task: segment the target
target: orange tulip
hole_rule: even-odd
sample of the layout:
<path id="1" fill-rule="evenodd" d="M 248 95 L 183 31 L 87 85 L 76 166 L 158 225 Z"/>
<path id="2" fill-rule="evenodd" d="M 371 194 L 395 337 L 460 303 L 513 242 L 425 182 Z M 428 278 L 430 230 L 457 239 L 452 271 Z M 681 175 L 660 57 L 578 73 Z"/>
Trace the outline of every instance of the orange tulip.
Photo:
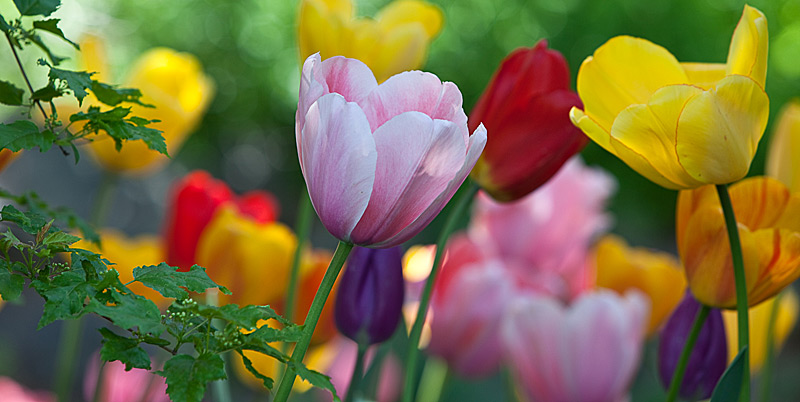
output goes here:
<path id="1" fill-rule="evenodd" d="M 730 186 L 730 195 L 737 220 L 742 247 L 749 305 L 754 306 L 775 295 L 800 276 L 800 193 L 792 194 L 786 186 L 776 179 L 755 176 Z M 677 244 L 688 282 L 692 292 L 697 300 L 709 306 L 723 308 L 734 308 L 736 304 L 735 283 L 728 237 L 722 210 L 714 186 L 705 186 L 692 190 L 682 191 L 679 197 L 677 211 Z"/>

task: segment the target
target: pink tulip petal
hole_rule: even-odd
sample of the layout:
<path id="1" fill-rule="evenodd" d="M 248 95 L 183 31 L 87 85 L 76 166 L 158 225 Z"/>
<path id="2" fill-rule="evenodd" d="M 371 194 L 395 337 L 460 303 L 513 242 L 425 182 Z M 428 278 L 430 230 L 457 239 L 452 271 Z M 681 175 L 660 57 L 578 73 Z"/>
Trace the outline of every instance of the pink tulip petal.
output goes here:
<path id="1" fill-rule="evenodd" d="M 469 144 L 466 153 L 466 157 L 461 168 L 442 193 L 411 223 L 398 233 L 386 240 L 375 244 L 378 247 L 389 247 L 400 244 L 408 240 L 420 231 L 432 221 L 450 200 L 469 174 L 477 161 L 486 144 L 486 130 L 481 124 L 469 138 Z"/>
<path id="2" fill-rule="evenodd" d="M 353 242 L 360 244 L 374 244 L 376 239 L 384 239 L 393 236 L 409 224 L 425 210 L 453 179 L 462 166 L 466 150 L 456 131 L 458 127 L 449 121 L 435 120 L 420 112 L 406 112 L 395 117 L 378 128 L 374 134 L 378 157 L 372 196 L 363 217 L 352 234 Z"/>
<path id="3" fill-rule="evenodd" d="M 329 232 L 339 239 L 349 240 L 351 233 L 366 209 L 372 192 L 377 160 L 377 153 L 374 140 L 364 113 L 356 103 L 347 102 L 343 96 L 335 93 L 322 96 L 309 109 L 302 135 L 302 144 L 300 158 L 312 203 L 321 220 Z"/>

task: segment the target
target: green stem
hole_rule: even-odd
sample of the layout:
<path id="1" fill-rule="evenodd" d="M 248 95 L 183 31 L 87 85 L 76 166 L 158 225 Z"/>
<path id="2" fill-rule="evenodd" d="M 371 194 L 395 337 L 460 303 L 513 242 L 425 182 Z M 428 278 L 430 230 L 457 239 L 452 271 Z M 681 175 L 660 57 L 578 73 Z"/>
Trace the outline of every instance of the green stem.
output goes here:
<path id="1" fill-rule="evenodd" d="M 113 196 L 119 176 L 116 173 L 108 171 L 104 171 L 102 179 L 99 186 L 91 214 L 90 221 L 95 228 L 100 228 L 103 224 L 113 200 Z"/>
<path id="2" fill-rule="evenodd" d="M 285 302 L 285 318 L 293 323 L 296 306 L 297 291 L 302 253 L 310 231 L 312 219 L 312 205 L 306 191 L 304 189 L 301 199 L 295 225 L 295 232 L 297 236 L 297 247 L 294 254 L 290 274 L 289 285 Z M 284 347 L 288 347 L 289 343 L 284 343 Z"/>
<path id="3" fill-rule="evenodd" d="M 351 243 L 340 241 L 310 307 L 309 311 L 305 320 L 300 340 L 297 343 L 291 357 L 294 362 L 301 363 L 309 346 L 315 328 L 321 314 L 326 301 L 341 270 L 353 246 Z M 285 402 L 288 398 L 297 375 L 290 365 L 285 374 L 275 395 L 274 402 Z"/>
<path id="4" fill-rule="evenodd" d="M 417 384 L 416 367 L 419 349 L 419 341 L 425 320 L 433 288 L 445 249 L 446 243 L 461 217 L 467 206 L 480 188 L 471 180 L 467 188 L 456 202 L 450 213 L 437 241 L 433 267 L 427 279 L 420 301 L 415 321 L 409 336 L 409 343 L 405 371 L 405 381 L 402 402 L 411 402 L 414 398 Z"/>
<path id="5" fill-rule="evenodd" d="M 709 306 L 702 305 L 697 314 L 690 332 L 687 338 L 683 349 L 679 358 L 678 363 L 673 374 L 666 401 L 671 402 L 675 401 L 683 381 L 685 372 L 692 352 L 694 348 L 696 341 L 710 311 Z"/>
<path id="6" fill-rule="evenodd" d="M 359 342 L 356 357 L 355 365 L 353 371 L 344 402 L 352 402 L 357 394 L 360 394 L 360 389 L 363 377 L 365 355 L 367 350 L 368 346 L 365 342 Z"/>
<path id="7" fill-rule="evenodd" d="M 103 376 L 105 368 L 106 362 L 100 359 L 100 363 L 98 369 L 96 382 L 94 390 L 93 402 L 102 402 L 104 399 L 100 396 L 104 391 L 104 385 Z"/>
<path id="8" fill-rule="evenodd" d="M 767 345 L 765 359 L 760 380 L 760 400 L 764 402 L 771 402 L 771 384 L 775 355 L 775 329 L 781 300 L 783 293 L 780 293 L 775 299 L 771 307 L 767 331 Z"/>
<path id="9" fill-rule="evenodd" d="M 419 387 L 419 393 L 416 402 L 436 402 L 440 400 L 446 384 L 450 378 L 450 374 L 447 363 L 439 359 L 428 359 L 425 364 Z"/>
<path id="10" fill-rule="evenodd" d="M 67 401 L 71 400 L 72 385 L 73 381 L 81 337 L 82 327 L 82 319 L 68 319 L 63 322 L 60 338 L 56 370 L 56 378 L 55 389 L 59 401 Z"/>
<path id="11" fill-rule="evenodd" d="M 750 358 L 749 335 L 749 308 L 747 290 L 742 251 L 738 230 L 738 225 L 735 217 L 732 203 L 728 192 L 727 185 L 717 185 L 716 187 L 725 219 L 730 245 L 734 272 L 737 306 L 738 336 L 738 350 L 748 347 L 744 355 L 741 394 L 740 401 L 750 401 Z"/>

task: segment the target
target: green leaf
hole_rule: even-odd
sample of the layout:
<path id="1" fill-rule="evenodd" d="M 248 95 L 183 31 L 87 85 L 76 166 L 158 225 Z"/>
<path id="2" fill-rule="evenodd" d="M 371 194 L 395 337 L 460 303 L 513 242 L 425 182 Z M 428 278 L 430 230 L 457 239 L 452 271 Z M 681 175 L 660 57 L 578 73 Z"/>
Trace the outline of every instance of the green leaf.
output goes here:
<path id="1" fill-rule="evenodd" d="M 66 38 L 63 32 L 57 25 L 60 19 L 47 19 L 49 20 L 35 21 L 33 23 L 33 28 L 49 32 L 61 38 L 70 44 L 77 49 L 80 50 L 80 48 L 78 44 Z"/>
<path id="2" fill-rule="evenodd" d="M 743 381 L 745 359 L 744 357 L 749 347 L 745 346 L 736 356 L 730 365 L 725 371 L 716 386 L 709 402 L 719 402 L 738 401 L 741 390 L 742 381 Z"/>
<path id="3" fill-rule="evenodd" d="M 91 87 L 92 92 L 99 101 L 110 106 L 116 106 L 122 102 L 135 103 L 144 106 L 151 106 L 145 104 L 140 101 L 142 94 L 138 89 L 128 88 L 118 88 L 114 86 L 96 81 L 93 81 L 92 88 Z"/>
<path id="4" fill-rule="evenodd" d="M 335 389 L 328 376 L 316 371 L 306 368 L 303 364 L 299 364 L 293 360 L 288 361 L 289 366 L 294 369 L 298 376 L 307 381 L 317 388 L 322 388 L 330 391 L 333 397 L 334 401 L 340 401 Z"/>
<path id="5" fill-rule="evenodd" d="M 202 400 L 209 382 L 226 378 L 223 359 L 217 354 L 203 354 L 195 358 L 191 356 L 181 354 L 173 357 L 165 363 L 163 370 L 157 374 L 164 376 L 168 385 L 167 392 L 172 402 L 198 402 Z"/>
<path id="6" fill-rule="evenodd" d="M 19 247 L 24 245 L 13 233 L 10 229 L 7 229 L 0 238 L 0 244 L 2 244 L 2 248 L 7 251 L 11 247 Z"/>
<path id="7" fill-rule="evenodd" d="M 6 81 L 0 80 L 0 103 L 13 106 L 18 106 L 23 104 L 23 98 L 24 90 L 21 89 Z"/>
<path id="8" fill-rule="evenodd" d="M 117 326 L 126 329 L 138 328 L 141 333 L 150 333 L 158 335 L 164 331 L 164 327 L 161 321 L 161 313 L 157 306 L 150 300 L 138 295 L 132 294 L 123 295 L 115 291 L 106 291 L 96 298 L 90 299 L 89 303 L 86 307 L 87 312 L 93 312 L 109 319 Z"/>
<path id="9" fill-rule="evenodd" d="M 39 132 L 38 128 L 33 122 L 26 120 L 19 120 L 10 124 L 4 124 L 0 123 L 0 149 L 6 148 L 14 152 L 24 149 L 32 149 L 38 146 L 42 152 L 49 150 L 56 138 L 54 134 L 48 130 Z"/>
<path id="10" fill-rule="evenodd" d="M 48 16 L 58 9 L 61 4 L 60 0 L 14 0 L 14 3 L 21 15 L 31 16 L 38 15 Z"/>
<path id="11" fill-rule="evenodd" d="M 250 359 L 249 360 L 241 350 L 237 350 L 243 361 L 245 368 L 252 374 L 257 378 L 261 380 L 264 386 L 268 389 L 272 389 L 274 384 L 273 379 L 260 373 L 253 365 Z"/>
<path id="12" fill-rule="evenodd" d="M 48 85 L 35 91 L 32 95 L 31 100 L 38 100 L 42 101 L 49 102 L 54 98 L 63 96 L 64 92 L 56 88 L 55 87 L 51 81 Z"/>
<path id="13" fill-rule="evenodd" d="M 102 113 L 98 107 L 90 107 L 87 112 L 80 112 L 70 116 L 70 121 L 74 122 L 88 120 L 84 129 L 90 132 L 98 133 L 103 130 L 114 139 L 117 150 L 121 149 L 123 140 L 142 140 L 151 149 L 168 156 L 166 144 L 160 130 L 153 129 L 145 126 L 154 121 L 136 117 L 126 118 L 130 112 L 130 108 L 118 107 Z"/>
<path id="14" fill-rule="evenodd" d="M 93 81 L 90 77 L 95 73 L 90 73 L 83 71 L 75 71 L 65 70 L 50 66 L 47 63 L 40 59 L 39 63 L 50 67 L 49 77 L 51 81 L 58 80 L 66 83 L 68 88 L 72 91 L 74 96 L 77 98 L 79 105 L 82 105 L 82 101 L 88 94 L 85 90 L 91 89 Z"/>
<path id="15" fill-rule="evenodd" d="M 47 222 L 45 218 L 39 214 L 34 212 L 28 212 L 24 213 L 20 211 L 12 205 L 5 205 L 0 212 L 0 220 L 7 222 L 13 222 L 26 232 L 33 235 L 37 234 L 39 231 Z"/>
<path id="16" fill-rule="evenodd" d="M 103 337 L 102 346 L 100 353 L 101 357 L 104 361 L 119 361 L 125 364 L 126 370 L 137 368 L 151 370 L 151 363 L 150 358 L 146 351 L 138 346 L 140 342 L 136 339 L 129 338 L 117 335 L 107 328 L 100 328 L 99 331 Z"/>
<path id="17" fill-rule="evenodd" d="M 25 36 L 24 37 L 29 40 L 42 50 L 48 57 L 52 61 L 54 65 L 58 65 L 68 58 L 58 56 L 53 53 L 49 48 L 42 40 L 40 36 L 36 34 L 31 31 L 23 31 Z M 39 64 L 41 64 L 45 60 L 40 59 Z"/>
<path id="18" fill-rule="evenodd" d="M 13 29 L 13 27 L 9 24 L 6 21 L 0 13 L 0 31 L 4 32 L 5 33 L 11 33 Z"/>
<path id="19" fill-rule="evenodd" d="M 165 263 L 162 263 L 156 266 L 146 266 L 134 268 L 133 272 L 134 280 L 140 282 L 146 286 L 159 292 L 162 296 L 177 299 L 186 299 L 189 295 L 185 288 L 192 292 L 201 293 L 210 288 L 218 288 L 226 294 L 231 294 L 225 287 L 218 285 L 211 280 L 205 272 L 205 268 L 195 265 L 187 272 L 179 272 L 176 267 L 172 267 Z"/>
<path id="20" fill-rule="evenodd" d="M 13 301 L 19 298 L 24 286 L 24 278 L 20 275 L 12 273 L 10 263 L 4 259 L 0 259 L 0 297 L 6 301 Z"/>
<path id="21" fill-rule="evenodd" d="M 57 231 L 55 232 L 51 232 L 47 235 L 42 243 L 43 245 L 57 247 L 66 247 L 72 244 L 81 240 L 80 238 L 61 231 Z"/>
<path id="22" fill-rule="evenodd" d="M 296 325 L 292 325 L 279 329 L 270 327 L 266 325 L 262 325 L 260 328 L 247 336 L 253 338 L 261 343 L 284 342 L 297 342 L 300 340 L 302 332 L 301 327 Z"/>
<path id="23" fill-rule="evenodd" d="M 227 304 L 220 307 L 205 305 L 198 306 L 198 313 L 205 318 L 214 319 L 223 319 L 239 327 L 249 330 L 255 330 L 259 320 L 266 320 L 275 317 L 271 314 L 275 312 L 267 306 L 261 306 L 249 305 L 241 308 L 235 304 Z"/>
<path id="24" fill-rule="evenodd" d="M 84 314 L 84 301 L 92 294 L 96 293 L 96 289 L 86 281 L 85 274 L 82 270 L 77 270 L 73 270 L 67 271 L 55 277 L 52 281 L 48 282 L 38 279 L 33 280 L 31 284 L 46 301 L 42 315 L 37 330 L 55 321 L 72 318 L 77 318 Z"/>

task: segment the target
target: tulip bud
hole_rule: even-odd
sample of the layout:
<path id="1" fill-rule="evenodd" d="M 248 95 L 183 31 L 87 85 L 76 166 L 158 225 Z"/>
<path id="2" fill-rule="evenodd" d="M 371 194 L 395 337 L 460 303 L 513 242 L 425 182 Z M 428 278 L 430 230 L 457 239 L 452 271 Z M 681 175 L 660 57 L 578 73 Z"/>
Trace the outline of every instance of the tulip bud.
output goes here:
<path id="1" fill-rule="evenodd" d="M 341 279 L 334 312 L 337 326 L 341 333 L 357 342 L 364 342 L 371 344 L 383 342 L 392 336 L 400 320 L 404 298 L 404 284 L 402 268 L 402 251 L 399 246 L 387 249 L 372 249 L 355 247 L 349 258 L 346 269 Z"/>
<path id="2" fill-rule="evenodd" d="M 779 179 L 794 192 L 800 191 L 800 100 L 794 99 L 783 107 L 776 123 L 768 153 L 766 170 L 767 175 Z"/>
<path id="3" fill-rule="evenodd" d="M 716 384 L 722 375 L 727 365 L 727 344 L 724 324 L 720 310 L 712 308 L 698 336 L 688 362 L 683 380 L 679 390 L 679 395 L 683 398 L 693 400 L 709 398 Z M 700 308 L 700 304 L 693 298 L 691 294 L 687 293 L 682 301 L 674 311 L 667 322 L 661 334 L 659 348 L 659 361 L 658 366 L 660 378 L 665 387 L 669 386 L 685 343 Z"/>
<path id="4" fill-rule="evenodd" d="M 547 48 L 547 40 L 541 40 L 532 48 L 519 49 L 510 54 L 502 63 L 476 105 L 469 117 L 469 129 L 474 130 L 482 122 L 488 131 L 487 144 L 471 175 L 497 201 L 512 201 L 527 195 L 551 178 L 569 158 L 579 151 L 587 143 L 587 139 L 569 120 L 569 110 L 574 106 L 583 107 L 577 94 L 570 89 L 569 69 L 565 59 L 559 52 Z"/>

